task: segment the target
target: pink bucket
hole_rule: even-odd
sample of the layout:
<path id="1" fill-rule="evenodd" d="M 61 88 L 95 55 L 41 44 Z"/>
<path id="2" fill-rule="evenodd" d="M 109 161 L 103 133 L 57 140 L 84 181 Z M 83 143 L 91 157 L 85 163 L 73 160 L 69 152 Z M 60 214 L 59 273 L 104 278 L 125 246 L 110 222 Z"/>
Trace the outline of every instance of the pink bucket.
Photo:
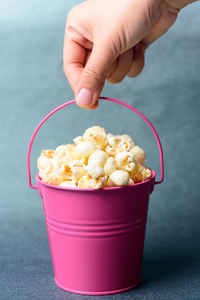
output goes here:
<path id="1" fill-rule="evenodd" d="M 103 100 L 115 102 L 125 106 L 129 108 L 141 116 L 147 123 L 152 130 L 157 142 L 160 154 L 161 180 L 155 181 L 156 172 L 152 170 L 152 174 L 151 178 L 143 182 L 135 184 L 131 186 L 107 188 L 99 190 L 87 189 L 78 189 L 59 187 L 47 184 L 41 181 L 38 175 L 36 176 L 37 180 L 37 186 L 31 185 L 30 162 L 30 157 L 32 145 L 35 137 L 40 128 L 49 117 L 62 108 L 76 102 L 74 100 L 63 104 L 55 109 L 46 116 L 37 127 L 32 137 L 29 145 L 27 161 L 29 186 L 38 190 L 43 202 L 44 211 L 50 248 L 55 276 L 55 282 L 61 288 L 72 293 L 94 295 L 112 294 L 121 292 L 132 288 L 139 284 L 141 279 L 141 271 L 149 195 L 154 190 L 154 185 L 162 182 L 164 178 L 163 165 L 163 156 L 162 149 L 159 138 L 153 126 L 144 115 L 131 106 L 121 101 L 109 98 L 99 97 Z"/>

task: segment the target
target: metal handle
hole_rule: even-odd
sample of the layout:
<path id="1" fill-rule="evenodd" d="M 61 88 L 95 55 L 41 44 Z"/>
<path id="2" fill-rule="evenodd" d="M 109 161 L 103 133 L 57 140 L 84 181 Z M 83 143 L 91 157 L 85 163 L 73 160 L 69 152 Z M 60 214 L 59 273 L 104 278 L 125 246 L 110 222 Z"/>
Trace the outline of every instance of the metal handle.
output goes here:
<path id="1" fill-rule="evenodd" d="M 164 178 L 164 172 L 163 153 L 162 148 L 159 137 L 155 129 L 148 119 L 139 111 L 135 108 L 130 105 L 119 100 L 114 99 L 106 97 L 99 97 L 99 99 L 106 101 L 114 102 L 122 105 L 129 108 L 130 109 L 139 115 L 148 125 L 152 131 L 156 139 L 159 151 L 160 159 L 160 169 L 161 177 L 159 181 L 155 181 L 155 184 L 159 184 L 163 182 Z M 31 180 L 30 159 L 31 151 L 33 142 L 39 130 L 44 123 L 55 113 L 59 110 L 76 102 L 73 100 L 68 102 L 67 102 L 59 106 L 53 110 L 47 115 L 43 119 L 36 128 L 31 138 L 28 149 L 27 158 L 27 165 L 28 179 L 28 183 L 31 188 L 36 189 L 39 187 L 32 185 Z"/>

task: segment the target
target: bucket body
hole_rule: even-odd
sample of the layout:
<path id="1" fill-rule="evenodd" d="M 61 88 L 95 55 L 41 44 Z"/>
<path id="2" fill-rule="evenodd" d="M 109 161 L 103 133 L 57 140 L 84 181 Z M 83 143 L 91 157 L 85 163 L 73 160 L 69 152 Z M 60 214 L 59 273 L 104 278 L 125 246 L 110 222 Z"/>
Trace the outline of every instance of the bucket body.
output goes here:
<path id="1" fill-rule="evenodd" d="M 42 198 L 49 242 L 55 276 L 55 280 L 58 286 L 67 291 L 80 294 L 95 295 L 112 294 L 127 290 L 139 284 L 141 277 L 141 270 L 144 242 L 149 196 L 154 189 L 154 185 L 162 183 L 164 179 L 164 175 L 163 152 L 159 137 L 155 129 L 149 120 L 140 112 L 137 109 L 126 103 L 116 99 L 104 97 L 98 97 L 103 101 L 109 101 L 119 104 L 128 108 L 140 116 L 147 124 L 153 133 L 158 145 L 160 160 L 160 180 L 155 180 L 155 171 L 151 170 L 151 176 L 148 180 L 125 187 L 115 187 L 97 190 L 67 188 L 49 185 L 41 181 L 38 175 L 36 176 L 37 180 L 37 186 L 33 185 L 31 179 L 30 159 L 32 146 L 35 138 L 38 132 L 45 122 L 54 114 L 61 109 L 75 103 L 74 99 L 57 107 L 47 114 L 37 126 L 31 138 L 28 149 L 27 158 L 27 163 L 28 183 L 31 188 L 38 189 L 39 193 Z"/>
<path id="2" fill-rule="evenodd" d="M 153 189 L 155 178 L 155 172 L 152 170 L 152 177 L 146 181 L 136 184 L 132 186 L 111 188 L 99 190 L 69 189 L 57 187 L 43 183 L 37 175 L 37 181 L 39 192 L 42 198 L 50 248 L 55 276 L 56 284 L 63 289 L 75 293 L 93 295 L 112 294 L 127 290 L 139 284 L 141 277 L 141 271 L 145 233 L 149 196 Z"/>

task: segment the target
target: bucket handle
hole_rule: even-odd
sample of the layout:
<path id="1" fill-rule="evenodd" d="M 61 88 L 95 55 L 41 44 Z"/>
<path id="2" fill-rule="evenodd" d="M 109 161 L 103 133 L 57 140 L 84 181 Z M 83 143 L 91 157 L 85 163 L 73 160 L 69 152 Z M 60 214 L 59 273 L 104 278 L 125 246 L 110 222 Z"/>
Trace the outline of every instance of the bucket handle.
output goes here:
<path id="1" fill-rule="evenodd" d="M 122 105 L 129 108 L 130 109 L 139 115 L 148 125 L 152 131 L 156 139 L 159 151 L 160 161 L 160 176 L 161 176 L 160 180 L 156 181 L 155 180 L 155 184 L 159 184 L 163 182 L 164 178 L 164 172 L 163 153 L 162 148 L 159 137 L 155 129 L 148 119 L 139 111 L 135 108 L 128 104 L 116 99 L 105 97 L 99 97 L 99 99 L 106 101 L 114 102 Z M 39 123 L 34 132 L 31 138 L 28 149 L 27 158 L 27 165 L 28 179 L 28 183 L 31 188 L 36 189 L 39 187 L 32 185 L 31 180 L 30 159 L 31 151 L 33 142 L 39 130 L 44 123 L 55 113 L 59 110 L 74 103 L 75 103 L 75 99 L 70 101 L 65 103 L 57 107 L 44 117 L 42 121 Z"/>

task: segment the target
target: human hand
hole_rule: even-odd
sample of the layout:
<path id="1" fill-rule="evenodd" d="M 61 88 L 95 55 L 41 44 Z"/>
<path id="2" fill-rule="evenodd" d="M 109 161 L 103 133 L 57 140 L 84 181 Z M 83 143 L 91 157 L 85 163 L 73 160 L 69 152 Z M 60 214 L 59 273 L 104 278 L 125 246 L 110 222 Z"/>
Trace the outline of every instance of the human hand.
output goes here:
<path id="1" fill-rule="evenodd" d="M 142 70 L 144 66 L 144 54 L 145 50 L 149 45 L 166 32 L 175 21 L 180 9 L 194 1 L 180 0 L 87 0 L 72 8 L 68 15 L 65 34 L 63 56 L 63 65 L 64 71 L 74 92 L 76 101 L 79 106 L 91 109 L 95 109 L 98 104 L 98 98 L 104 85 L 105 80 L 111 83 L 118 83 L 126 76 L 133 77 L 137 76 Z"/>

